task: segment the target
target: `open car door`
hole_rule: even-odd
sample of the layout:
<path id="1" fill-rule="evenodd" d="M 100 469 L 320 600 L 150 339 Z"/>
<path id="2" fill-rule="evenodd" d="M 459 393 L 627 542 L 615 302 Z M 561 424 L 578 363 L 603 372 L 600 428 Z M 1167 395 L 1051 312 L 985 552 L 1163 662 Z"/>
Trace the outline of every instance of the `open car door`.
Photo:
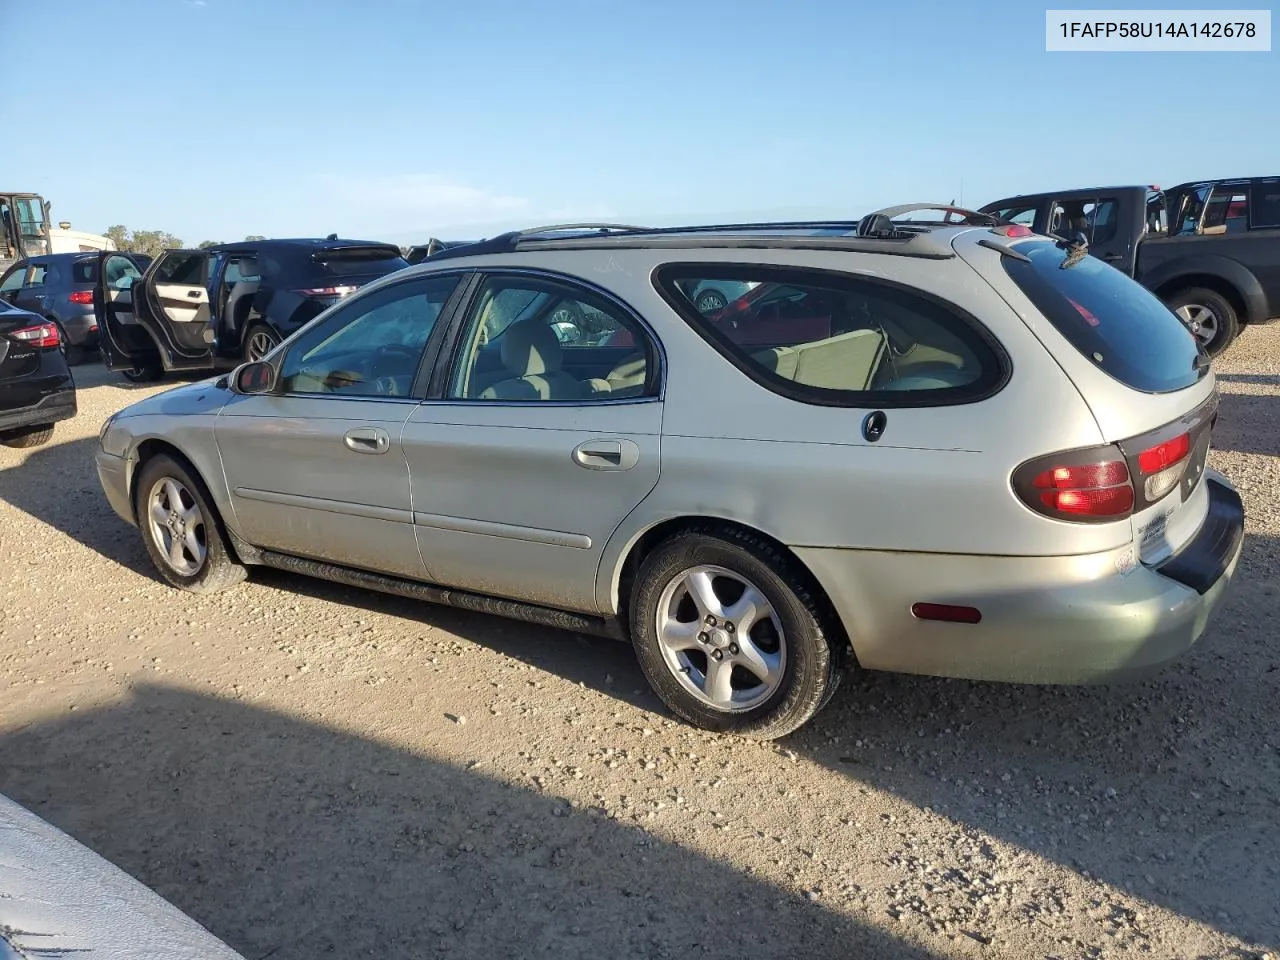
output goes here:
<path id="1" fill-rule="evenodd" d="M 213 366 L 213 334 L 210 322 L 210 301 L 207 285 L 209 254 L 200 250 L 169 250 L 162 253 L 141 275 L 129 254 L 107 253 L 101 254 L 97 300 L 102 302 L 99 323 L 110 367 L 126 369 L 157 368 L 167 371 L 203 369 Z"/>
<path id="2" fill-rule="evenodd" d="M 134 312 L 135 287 L 142 278 L 143 272 L 130 254 L 104 250 L 98 257 L 94 306 L 104 362 L 109 369 L 127 371 L 161 367 L 156 342 L 138 322 Z"/>

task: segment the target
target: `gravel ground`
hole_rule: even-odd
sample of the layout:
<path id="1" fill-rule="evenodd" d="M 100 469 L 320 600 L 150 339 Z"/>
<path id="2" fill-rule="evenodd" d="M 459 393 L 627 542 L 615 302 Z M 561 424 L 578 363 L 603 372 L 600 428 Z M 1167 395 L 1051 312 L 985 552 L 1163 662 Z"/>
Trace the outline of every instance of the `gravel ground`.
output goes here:
<path id="1" fill-rule="evenodd" d="M 706 735 L 670 721 L 646 687 L 627 646 L 265 572 L 225 595 L 197 599 L 159 584 L 136 534 L 108 510 L 90 459 L 103 417 L 147 392 L 91 366 L 77 368 L 81 413 L 39 451 L 0 450 L 0 789 L 144 881 L 252 960 L 343 957 L 1124 957 L 1258 957 L 1280 949 L 1280 666 L 1275 625 L 1280 512 L 1280 324 L 1248 331 L 1218 363 L 1224 409 L 1211 462 L 1242 486 L 1249 513 L 1247 548 L 1228 602 L 1193 653 L 1149 683 L 1113 688 L 1036 688 L 878 675 L 859 677 L 804 731 L 772 746 Z"/>

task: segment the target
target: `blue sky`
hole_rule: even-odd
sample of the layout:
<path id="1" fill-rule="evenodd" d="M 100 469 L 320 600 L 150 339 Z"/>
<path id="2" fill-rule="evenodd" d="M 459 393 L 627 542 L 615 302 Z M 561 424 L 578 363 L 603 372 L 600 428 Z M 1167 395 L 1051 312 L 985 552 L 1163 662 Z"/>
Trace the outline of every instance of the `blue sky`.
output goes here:
<path id="1" fill-rule="evenodd" d="M 113 223 L 171 231 L 186 241 L 329 233 L 395 240 L 474 237 L 511 227 L 584 218 L 666 223 L 777 216 L 853 217 L 890 203 L 960 198 L 973 206 L 1012 193 L 1108 182 L 1171 183 L 1199 177 L 1280 173 L 1280 54 L 1065 54 L 1044 52 L 1044 5 L 1028 2 L 818 2 L 814 0 L 492 0 L 481 3 L 398 0 L 58 0 L 56 18 L 40 3 L 0 0 L 0 26 L 33 56 L 8 75 L 1 111 L 5 189 L 36 190 L 53 202 L 53 218 L 96 232 Z"/>

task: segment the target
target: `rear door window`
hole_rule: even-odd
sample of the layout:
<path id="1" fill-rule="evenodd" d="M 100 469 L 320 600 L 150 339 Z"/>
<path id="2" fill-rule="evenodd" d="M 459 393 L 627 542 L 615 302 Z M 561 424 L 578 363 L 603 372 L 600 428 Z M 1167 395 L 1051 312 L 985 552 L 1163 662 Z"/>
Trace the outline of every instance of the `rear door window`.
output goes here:
<path id="1" fill-rule="evenodd" d="M 1136 390 L 1151 393 L 1173 392 L 1194 385 L 1207 373 L 1208 365 L 1193 335 L 1154 294 L 1109 265 L 1091 256 L 1068 259 L 1068 252 L 1049 241 L 1026 241 L 1014 247 L 1029 260 L 1001 257 L 1001 262 L 1008 275 L 1072 346 L 1110 376 Z"/>
<path id="2" fill-rule="evenodd" d="M 1250 224 L 1251 228 L 1280 228 L 1280 178 L 1258 179 L 1251 184 L 1249 206 Z"/>
<path id="3" fill-rule="evenodd" d="M 1007 370 L 1002 350 L 983 326 L 951 304 L 898 285 L 834 271 L 800 270 L 762 265 L 702 264 L 667 265 L 658 271 L 657 283 L 665 299 L 706 341 L 743 372 L 774 392 L 804 402 L 844 406 L 920 406 L 970 402 L 992 395 L 1003 383 Z M 744 290 L 720 309 L 706 311 L 697 294 L 711 284 L 718 290 Z"/>
<path id="4" fill-rule="evenodd" d="M 97 279 L 97 258 L 75 261 L 72 266 L 72 281 L 76 284 L 84 284 L 95 283 Z"/>

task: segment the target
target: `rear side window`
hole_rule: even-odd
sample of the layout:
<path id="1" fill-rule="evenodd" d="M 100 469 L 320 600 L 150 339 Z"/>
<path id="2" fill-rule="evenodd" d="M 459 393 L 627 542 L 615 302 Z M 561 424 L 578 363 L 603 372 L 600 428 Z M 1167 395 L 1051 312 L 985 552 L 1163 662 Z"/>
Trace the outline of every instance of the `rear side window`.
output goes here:
<path id="1" fill-rule="evenodd" d="M 1251 186 L 1250 213 L 1250 225 L 1254 228 L 1280 228 L 1280 177 L 1254 181 Z"/>
<path id="2" fill-rule="evenodd" d="M 1004 256 L 1000 260 L 1011 279 L 1056 328 L 1080 352 L 1111 377 L 1134 389 L 1149 393 L 1173 392 L 1196 384 L 1209 370 L 1194 336 L 1156 296 L 1112 266 L 1092 256 L 1068 259 L 1068 252 L 1047 240 L 1019 243 L 1014 249 L 1029 258 L 1028 262 Z"/>
<path id="3" fill-rule="evenodd" d="M 391 273 L 409 265 L 399 254 L 398 249 L 382 245 L 330 248 L 301 245 L 280 244 L 262 247 L 257 257 L 265 274 L 276 282 L 296 286 L 325 286 L 334 285 L 323 281 L 353 277 L 369 280 Z"/>
<path id="4" fill-rule="evenodd" d="M 313 259 L 314 269 L 336 277 L 373 274 L 379 276 L 396 271 L 408 265 L 398 252 L 385 247 L 345 247 L 319 251 Z"/>
<path id="5" fill-rule="evenodd" d="M 1001 387 L 1008 373 L 1002 349 L 977 321 L 952 305 L 900 286 L 836 271 L 804 271 L 760 265 L 703 264 L 669 265 L 658 270 L 657 283 L 665 299 L 721 354 L 753 379 L 777 393 L 804 402 L 842 406 L 926 406 L 970 402 L 989 396 Z"/>
<path id="6" fill-rule="evenodd" d="M 73 283 L 78 284 L 95 283 L 97 279 L 97 259 L 88 259 L 84 260 L 75 261 L 72 266 L 72 279 Z"/>

